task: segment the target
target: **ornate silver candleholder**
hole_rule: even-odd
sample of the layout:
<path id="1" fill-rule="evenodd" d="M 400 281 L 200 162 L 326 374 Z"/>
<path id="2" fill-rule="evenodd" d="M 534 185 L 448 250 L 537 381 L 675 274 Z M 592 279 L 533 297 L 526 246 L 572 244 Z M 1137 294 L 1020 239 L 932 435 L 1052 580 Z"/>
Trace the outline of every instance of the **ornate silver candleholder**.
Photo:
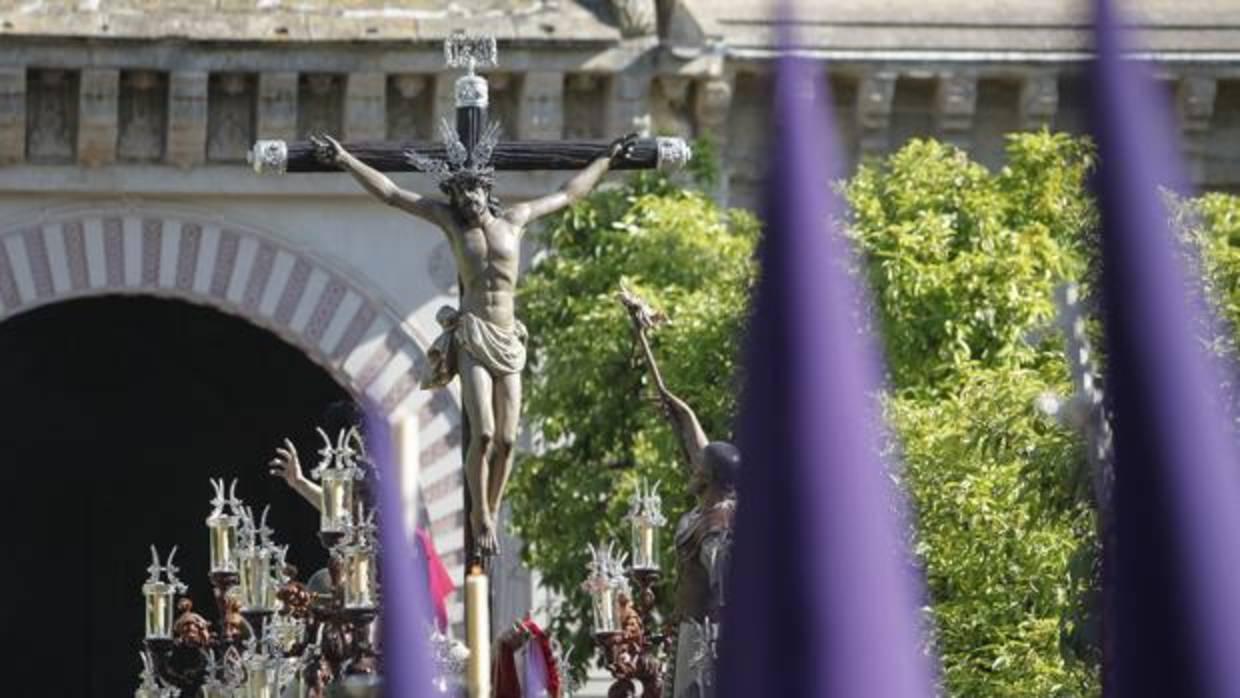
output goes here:
<path id="1" fill-rule="evenodd" d="M 287 547 L 276 546 L 271 540 L 272 530 L 267 525 L 269 507 L 265 507 L 257 526 L 250 510 L 244 510 L 241 534 L 242 543 L 237 556 L 240 573 L 239 586 L 242 613 L 268 615 L 278 610 L 277 591 L 286 580 L 283 573 Z"/>
<path id="2" fill-rule="evenodd" d="M 659 482 L 648 488 L 641 482 L 630 501 L 630 509 L 626 518 L 631 525 L 631 550 L 630 555 L 632 571 L 652 571 L 657 572 L 660 568 L 660 549 L 658 543 L 658 536 L 660 528 L 668 523 L 661 510 L 661 499 L 658 493 Z"/>
<path id="3" fill-rule="evenodd" d="M 355 428 L 339 432 L 334 446 L 328 434 L 320 428 L 318 432 L 325 445 L 318 451 L 320 461 L 310 474 L 312 478 L 319 480 L 322 494 L 321 507 L 320 533 L 325 545 L 329 548 L 341 539 L 347 528 L 354 521 L 355 493 L 355 483 L 364 477 L 364 471 L 357 464 L 359 450 L 354 447 L 354 443 L 360 441 Z"/>
<path id="4" fill-rule="evenodd" d="M 668 638 L 657 629 L 655 588 L 661 577 L 657 531 L 667 522 L 662 513 L 657 483 L 651 488 L 640 482 L 630 502 L 630 509 L 626 517 L 630 524 L 632 564 L 626 568 L 624 556 L 616 556 L 610 543 L 603 549 L 590 547 L 589 575 L 583 586 L 590 594 L 595 641 L 603 652 L 606 665 L 614 679 L 607 695 L 614 697 L 640 696 L 658 698 L 662 695 L 663 651 Z"/>
<path id="5" fill-rule="evenodd" d="M 148 652 L 142 650 L 139 655 L 143 665 L 142 671 L 139 677 L 140 684 L 135 691 L 134 698 L 179 698 L 180 689 L 165 683 L 157 674 L 154 668 L 153 660 Z"/>
<path id="6" fill-rule="evenodd" d="M 629 591 L 628 582 L 624 574 L 624 555 L 616 555 L 613 545 L 609 543 L 605 548 L 599 548 L 592 545 L 588 547 L 591 559 L 587 567 L 589 574 L 581 587 L 590 594 L 593 626 L 595 637 L 619 634 L 621 630 L 621 597 Z"/>
<path id="7" fill-rule="evenodd" d="M 149 576 L 142 588 L 145 601 L 145 639 L 149 641 L 172 641 L 176 595 L 185 592 L 187 588 L 177 577 L 178 569 L 173 563 L 177 548 L 173 547 L 165 563 L 161 565 L 156 547 L 151 545 L 152 563 L 147 569 Z"/>
<path id="8" fill-rule="evenodd" d="M 241 698 L 245 680 L 245 670 L 241 655 L 236 648 L 230 647 L 225 651 L 221 662 L 217 662 L 214 655 L 208 655 L 206 662 L 205 676 L 202 691 L 206 698 Z"/>
<path id="9" fill-rule="evenodd" d="M 244 677 L 239 695 L 240 698 L 281 698 L 284 688 L 292 682 L 296 671 L 279 652 L 270 634 L 266 633 L 261 644 L 250 638 L 241 657 L 241 664 L 244 670 Z"/>
<path id="10" fill-rule="evenodd" d="M 343 606 L 348 611 L 374 611 L 378 604 L 377 565 L 377 530 L 372 511 L 359 524 L 347 524 L 344 541 L 335 547 L 332 552 L 340 567 L 341 585 L 343 589 Z"/>
<path id="11" fill-rule="evenodd" d="M 206 522 L 209 531 L 210 575 L 223 575 L 234 576 L 239 573 L 237 556 L 238 534 L 242 504 L 236 496 L 237 479 L 232 480 L 225 497 L 225 483 L 222 478 L 210 480 L 215 494 L 211 502 L 213 509 Z"/>

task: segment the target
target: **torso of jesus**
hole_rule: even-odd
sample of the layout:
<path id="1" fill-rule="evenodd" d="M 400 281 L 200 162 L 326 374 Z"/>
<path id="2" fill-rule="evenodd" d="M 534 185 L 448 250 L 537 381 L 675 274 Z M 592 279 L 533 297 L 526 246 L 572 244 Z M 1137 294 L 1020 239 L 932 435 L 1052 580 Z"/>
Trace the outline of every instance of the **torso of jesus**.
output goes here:
<path id="1" fill-rule="evenodd" d="M 471 313 L 487 321 L 508 328 L 514 323 L 514 294 L 518 278 L 520 241 L 523 230 L 503 216 L 488 215 L 473 225 L 454 215 L 448 225 L 442 226 L 449 239 L 463 287 L 460 308 L 462 312 Z"/>

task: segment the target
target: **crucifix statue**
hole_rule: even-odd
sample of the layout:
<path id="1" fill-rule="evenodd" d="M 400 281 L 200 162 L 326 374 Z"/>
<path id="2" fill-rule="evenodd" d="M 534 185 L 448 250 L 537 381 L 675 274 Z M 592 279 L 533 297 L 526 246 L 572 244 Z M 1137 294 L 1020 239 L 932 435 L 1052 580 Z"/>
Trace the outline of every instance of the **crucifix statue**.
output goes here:
<path id="1" fill-rule="evenodd" d="M 257 171 L 307 172 L 343 169 L 380 201 L 436 225 L 447 237 L 455 259 L 461 289 L 460 308 L 442 307 L 437 317 L 444 330 L 428 353 L 431 372 L 422 378 L 423 388 L 441 387 L 459 375 L 469 436 L 464 461 L 468 498 L 471 559 L 486 559 L 498 553 L 496 523 L 512 463 L 522 398 L 521 372 L 526 364 L 526 330 L 515 317 L 514 298 L 519 269 L 519 245 L 526 226 L 587 196 L 609 170 L 683 166 L 691 155 L 681 139 L 625 137 L 612 142 L 504 142 L 499 139 L 501 125 L 487 118 L 488 84 L 475 70 L 496 65 L 495 38 L 474 38 L 456 35 L 444 42 L 448 64 L 468 70 L 455 84 L 456 124 L 440 124 L 441 143 L 342 144 L 326 134 L 312 136 L 307 143 L 257 142 L 251 157 Z M 495 170 L 546 170 L 578 169 L 561 189 L 531 200 L 504 207 L 493 194 Z M 399 170 L 421 172 L 433 176 L 445 198 L 430 198 L 399 187 L 382 172 Z"/>

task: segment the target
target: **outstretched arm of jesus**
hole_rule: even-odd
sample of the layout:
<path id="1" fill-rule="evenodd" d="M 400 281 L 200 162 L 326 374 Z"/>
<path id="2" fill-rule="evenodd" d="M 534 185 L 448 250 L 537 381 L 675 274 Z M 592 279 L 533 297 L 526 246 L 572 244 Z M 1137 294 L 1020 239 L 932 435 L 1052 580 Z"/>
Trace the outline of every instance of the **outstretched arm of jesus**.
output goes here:
<path id="1" fill-rule="evenodd" d="M 442 227 L 447 208 L 441 203 L 398 187 L 390 178 L 362 162 L 346 150 L 333 137 L 324 134 L 309 137 L 314 146 L 316 158 L 325 163 L 337 165 L 349 173 L 372 195 L 387 204 L 405 211 Z"/>
<path id="2" fill-rule="evenodd" d="M 636 134 L 630 134 L 613 142 L 607 154 L 599 158 L 573 176 L 562 188 L 546 196 L 516 205 L 510 208 L 507 214 L 508 219 L 516 226 L 522 227 L 544 216 L 554 213 L 575 203 L 589 194 L 608 171 L 614 161 L 630 152 L 637 138 Z"/>

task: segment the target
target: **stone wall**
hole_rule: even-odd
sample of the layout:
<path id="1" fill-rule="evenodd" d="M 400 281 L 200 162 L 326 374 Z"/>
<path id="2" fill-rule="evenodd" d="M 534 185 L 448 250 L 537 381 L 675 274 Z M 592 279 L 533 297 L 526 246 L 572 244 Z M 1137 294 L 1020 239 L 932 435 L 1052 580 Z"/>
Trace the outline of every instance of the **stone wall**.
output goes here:
<path id="1" fill-rule="evenodd" d="M 259 138 L 297 139 L 321 130 L 352 140 L 432 138 L 437 120 L 451 114 L 453 73 L 441 70 L 441 53 L 434 45 L 350 47 L 329 45 L 294 48 L 266 45 L 243 48 L 188 44 L 87 47 L 69 40 L 11 41 L 0 49 L 0 165 L 98 167 L 139 162 L 182 169 L 243 162 L 250 143 Z M 633 130 L 717 141 L 727 176 L 721 193 L 736 205 L 753 206 L 767 132 L 771 60 L 732 56 L 722 44 L 672 50 L 647 37 L 619 42 L 548 49 L 504 48 L 501 69 L 491 73 L 492 113 L 508 138 L 609 138 Z M 833 120 L 850 167 L 863 157 L 887 153 L 912 137 L 934 136 L 959 144 L 988 166 L 1001 166 L 1005 133 L 1041 127 L 1083 133 L 1086 86 L 1081 63 L 834 61 L 828 67 L 835 104 Z M 1181 62 L 1155 66 L 1181 128 L 1184 155 L 1194 182 L 1204 189 L 1235 190 L 1240 182 L 1240 65 Z"/>

